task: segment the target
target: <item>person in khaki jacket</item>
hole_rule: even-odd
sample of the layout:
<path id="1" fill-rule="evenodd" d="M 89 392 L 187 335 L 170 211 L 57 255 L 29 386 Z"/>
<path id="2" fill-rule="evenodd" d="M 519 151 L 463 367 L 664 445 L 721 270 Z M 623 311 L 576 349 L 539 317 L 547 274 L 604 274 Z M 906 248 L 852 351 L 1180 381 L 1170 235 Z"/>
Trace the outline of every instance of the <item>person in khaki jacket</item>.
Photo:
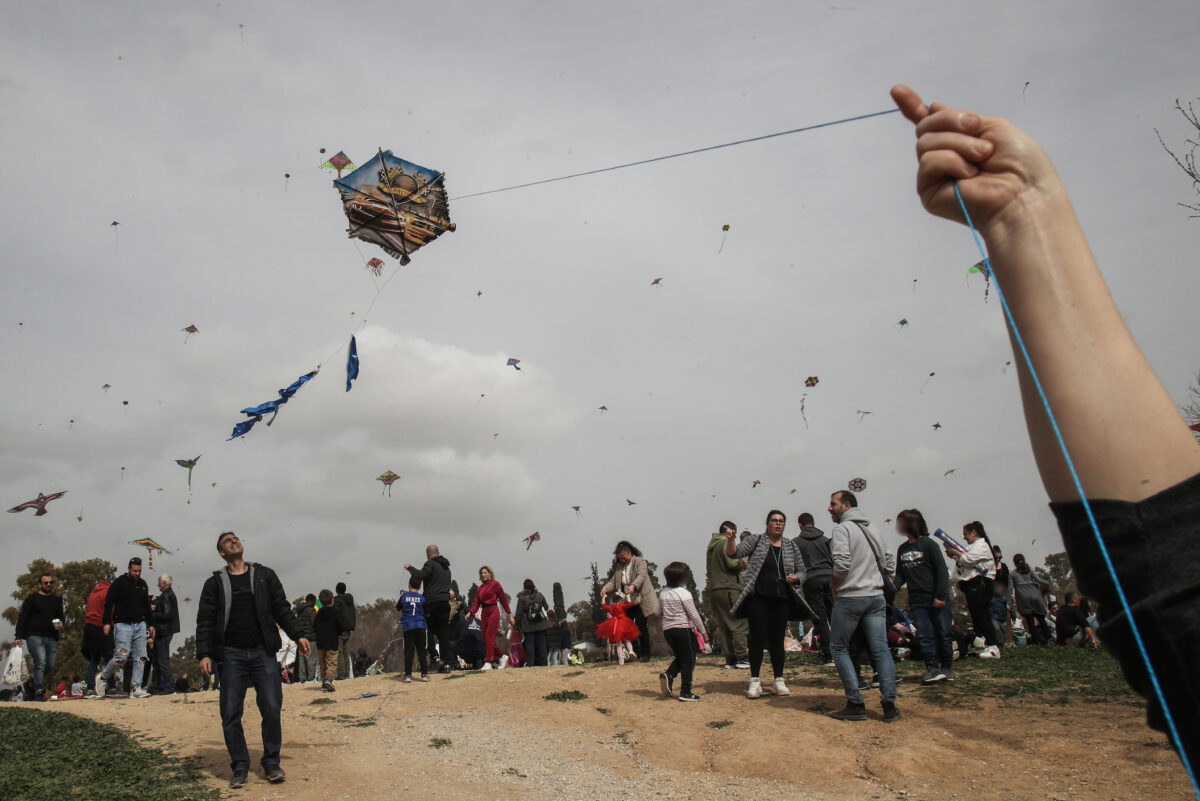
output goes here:
<path id="1" fill-rule="evenodd" d="M 706 596 L 713 614 L 713 632 L 719 636 L 726 669 L 748 669 L 747 648 L 748 620 L 734 617 L 732 607 L 741 592 L 741 573 L 745 566 L 745 560 L 727 556 L 726 550 L 726 532 L 737 533 L 736 524 L 725 520 L 711 539 L 707 547 L 706 568 Z"/>
<path id="2" fill-rule="evenodd" d="M 649 576 L 647 561 L 636 547 L 627 541 L 619 541 L 614 550 L 614 560 L 607 583 L 601 588 L 601 599 L 605 600 L 611 593 L 635 605 L 628 610 L 629 617 L 637 624 L 641 634 L 638 640 L 637 650 L 640 662 L 650 661 L 650 644 L 647 617 L 658 613 L 658 599 Z"/>

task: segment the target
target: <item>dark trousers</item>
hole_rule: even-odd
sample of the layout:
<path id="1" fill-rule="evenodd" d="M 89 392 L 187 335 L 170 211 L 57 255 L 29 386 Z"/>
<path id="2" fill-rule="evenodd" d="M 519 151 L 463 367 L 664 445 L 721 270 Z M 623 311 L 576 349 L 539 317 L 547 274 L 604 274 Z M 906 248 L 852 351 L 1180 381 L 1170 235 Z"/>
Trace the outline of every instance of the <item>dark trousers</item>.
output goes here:
<path id="1" fill-rule="evenodd" d="M 424 677 L 428 672 L 427 649 L 427 631 L 423 629 L 404 630 L 403 636 L 405 675 L 411 677 L 414 657 L 419 657 L 420 672 Z"/>
<path id="2" fill-rule="evenodd" d="M 770 653 L 774 678 L 783 678 L 785 656 L 784 639 L 791 605 L 787 598 L 771 598 L 753 594 L 744 602 L 748 608 L 749 631 L 748 638 L 748 646 L 751 678 L 759 678 L 763 657 L 764 646 Z"/>
<path id="3" fill-rule="evenodd" d="M 925 604 L 910 604 L 910 612 L 913 622 L 916 627 L 921 650 L 921 655 L 928 669 L 951 668 L 954 660 L 953 653 L 954 643 L 950 607 L 948 603 L 939 609 L 934 608 L 932 602 Z"/>
<path id="4" fill-rule="evenodd" d="M 664 636 L 674 655 L 674 659 L 665 671 L 673 680 L 677 675 L 681 680 L 679 691 L 681 695 L 691 694 L 693 675 L 695 663 L 695 654 L 696 640 L 690 628 L 673 628 L 664 630 Z"/>
<path id="5" fill-rule="evenodd" d="M 958 585 L 963 592 L 966 599 L 969 613 L 976 636 L 984 638 L 986 646 L 1000 645 L 990 615 L 990 603 L 994 593 L 992 580 L 981 575 L 968 581 L 961 581 Z"/>
<path id="6" fill-rule="evenodd" d="M 815 644 L 822 655 L 829 656 L 831 640 L 830 625 L 830 616 L 833 606 L 832 583 L 832 576 L 823 576 L 806 581 L 803 588 L 805 597 L 814 614 Z"/>
<path id="7" fill-rule="evenodd" d="M 225 647 L 221 666 L 219 703 L 224 737 L 233 772 L 249 771 L 250 759 L 242 723 L 242 717 L 246 692 L 253 685 L 261 718 L 261 736 L 264 750 L 261 765 L 267 770 L 280 764 L 282 688 L 281 673 L 274 654 L 263 648 L 250 650 Z"/>
<path id="8" fill-rule="evenodd" d="M 627 612 L 629 618 L 635 622 L 638 627 L 640 634 L 638 639 L 636 648 L 638 657 L 643 660 L 650 659 L 650 642 L 649 631 L 646 617 L 640 605 L 633 605 Z"/>
<path id="9" fill-rule="evenodd" d="M 152 671 L 153 677 L 151 688 L 157 690 L 174 690 L 174 679 L 170 661 L 170 648 L 173 634 L 156 636 L 152 657 Z"/>
<path id="10" fill-rule="evenodd" d="M 427 601 L 428 636 L 428 651 L 430 664 L 435 664 L 439 658 L 448 666 L 455 667 L 457 661 L 449 639 L 448 625 L 451 612 L 449 601 Z M 437 647 L 440 646 L 440 655 Z"/>
<path id="11" fill-rule="evenodd" d="M 1029 635 L 1035 644 L 1040 645 L 1047 645 L 1051 641 L 1047 624 L 1044 615 L 1036 614 L 1023 614 Z"/>
<path id="12" fill-rule="evenodd" d="M 524 633 L 524 643 L 527 659 L 526 666 L 547 666 L 548 662 L 547 637 L 547 631 Z"/>

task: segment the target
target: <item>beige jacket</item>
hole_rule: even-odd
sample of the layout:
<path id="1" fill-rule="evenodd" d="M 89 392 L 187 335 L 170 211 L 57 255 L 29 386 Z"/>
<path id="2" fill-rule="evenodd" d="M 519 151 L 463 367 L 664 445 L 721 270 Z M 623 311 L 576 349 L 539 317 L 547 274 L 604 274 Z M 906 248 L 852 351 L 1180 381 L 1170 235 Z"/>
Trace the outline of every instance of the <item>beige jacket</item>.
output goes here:
<path id="1" fill-rule="evenodd" d="M 632 585 L 636 592 L 640 594 L 640 606 L 644 615 L 649 616 L 658 613 L 658 599 L 649 575 L 646 559 L 639 557 L 633 557 L 627 565 L 618 567 L 601 590 L 602 597 L 609 593 L 615 592 L 623 596 L 625 585 Z"/>

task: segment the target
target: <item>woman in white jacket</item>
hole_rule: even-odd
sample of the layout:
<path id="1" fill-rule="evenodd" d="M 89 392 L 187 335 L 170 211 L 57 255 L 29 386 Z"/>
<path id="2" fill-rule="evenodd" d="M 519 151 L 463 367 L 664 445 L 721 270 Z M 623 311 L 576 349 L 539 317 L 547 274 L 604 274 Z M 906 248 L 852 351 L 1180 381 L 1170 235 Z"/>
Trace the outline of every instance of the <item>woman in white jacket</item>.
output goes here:
<path id="1" fill-rule="evenodd" d="M 949 546 L 945 548 L 947 556 L 955 560 L 958 585 L 965 597 L 976 636 L 983 636 L 986 647 L 981 656 L 992 658 L 1000 658 L 999 643 L 990 617 L 989 606 L 993 593 L 993 581 L 997 570 L 991 544 L 987 537 L 983 524 L 977 520 L 963 525 L 963 536 L 967 544 L 967 551 L 963 552 Z"/>

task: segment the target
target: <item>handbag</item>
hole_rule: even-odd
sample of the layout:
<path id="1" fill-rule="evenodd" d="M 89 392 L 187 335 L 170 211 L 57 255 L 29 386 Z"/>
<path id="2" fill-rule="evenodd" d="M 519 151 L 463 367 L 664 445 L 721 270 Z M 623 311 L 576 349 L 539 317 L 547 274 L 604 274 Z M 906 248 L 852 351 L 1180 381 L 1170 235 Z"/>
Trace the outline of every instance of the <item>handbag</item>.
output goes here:
<path id="1" fill-rule="evenodd" d="M 897 589 L 887 571 L 881 556 L 874 543 L 863 527 L 855 521 L 850 521 L 855 523 L 866 540 L 874 555 L 877 567 L 879 571 L 883 585 L 883 591 L 885 602 L 889 605 L 893 604 L 897 593 Z"/>

